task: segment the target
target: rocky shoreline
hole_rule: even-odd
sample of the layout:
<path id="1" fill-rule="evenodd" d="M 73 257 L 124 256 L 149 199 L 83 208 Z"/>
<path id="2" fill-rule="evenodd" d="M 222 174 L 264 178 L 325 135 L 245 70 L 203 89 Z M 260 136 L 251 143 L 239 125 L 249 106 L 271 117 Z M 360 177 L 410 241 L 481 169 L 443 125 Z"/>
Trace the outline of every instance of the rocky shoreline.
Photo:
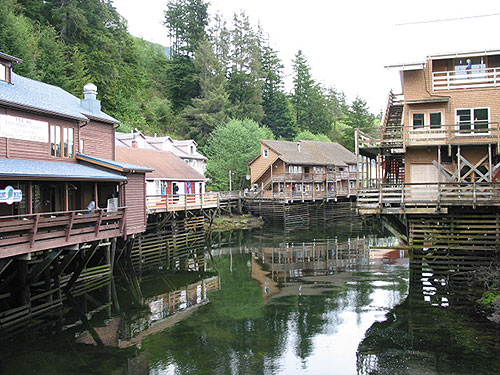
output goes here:
<path id="1" fill-rule="evenodd" d="M 207 230 L 209 229 L 213 231 L 223 231 L 245 229 L 253 229 L 262 227 L 265 223 L 261 217 L 256 217 L 251 215 L 245 214 L 246 215 L 241 215 L 223 216 L 215 218 L 211 226 L 207 225 Z"/>

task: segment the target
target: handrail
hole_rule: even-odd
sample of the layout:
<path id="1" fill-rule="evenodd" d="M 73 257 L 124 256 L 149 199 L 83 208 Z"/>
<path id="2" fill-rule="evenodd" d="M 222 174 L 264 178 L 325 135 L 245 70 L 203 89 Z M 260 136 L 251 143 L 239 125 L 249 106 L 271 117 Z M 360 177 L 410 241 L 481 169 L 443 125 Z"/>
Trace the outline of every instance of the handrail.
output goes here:
<path id="1" fill-rule="evenodd" d="M 221 200 L 221 193 L 217 192 L 205 192 L 207 193 L 177 194 L 172 194 L 146 195 L 146 205 L 149 213 L 159 212 L 178 211 L 192 209 L 206 208 L 219 207 Z"/>
<path id="2" fill-rule="evenodd" d="M 465 70 L 456 70 L 440 72 L 432 72 L 433 82 L 433 91 L 472 88 L 497 87 L 500 83 L 500 68 L 475 68 L 477 69 Z"/>
<path id="3" fill-rule="evenodd" d="M 363 208 L 379 208 L 388 207 L 395 208 L 400 207 L 433 206 L 439 207 L 453 205 L 462 206 L 466 205 L 477 206 L 500 205 L 500 182 L 465 182 L 449 182 L 417 183 L 391 184 L 379 184 L 376 188 L 366 189 L 359 189 L 357 193 L 358 207 Z"/>
<path id="4" fill-rule="evenodd" d="M 109 211 L 103 208 L 84 210 L 49 212 L 19 215 L 0 216 L 0 258 L 20 254 L 78 243 L 84 241 L 115 237 L 123 234 L 125 230 L 125 217 L 126 207 L 120 207 L 115 211 Z"/>
<path id="5" fill-rule="evenodd" d="M 500 122 L 474 121 L 476 122 L 469 122 L 445 124 L 432 126 L 428 125 L 418 127 L 407 125 L 403 125 L 400 132 L 391 132 L 389 139 L 382 129 L 378 132 L 374 133 L 368 133 L 358 130 L 358 144 L 360 148 L 369 147 L 398 147 L 402 146 L 404 138 L 406 145 L 418 144 L 419 145 L 431 143 L 436 144 L 461 144 L 476 143 L 484 139 L 493 140 L 497 142 L 500 138 Z"/>

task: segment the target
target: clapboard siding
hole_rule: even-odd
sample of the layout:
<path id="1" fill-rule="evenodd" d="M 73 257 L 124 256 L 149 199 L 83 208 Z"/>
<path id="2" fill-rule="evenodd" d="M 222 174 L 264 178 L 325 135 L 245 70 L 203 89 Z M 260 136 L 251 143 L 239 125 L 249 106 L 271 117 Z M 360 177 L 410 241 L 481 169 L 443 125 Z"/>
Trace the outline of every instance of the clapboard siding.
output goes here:
<path id="1" fill-rule="evenodd" d="M 70 158 L 54 157 L 50 156 L 50 148 L 49 143 L 28 141 L 9 137 L 8 142 L 5 137 L 0 137 L 0 158 L 22 159 L 51 161 L 72 162 L 76 162 L 75 158 Z M 73 128 L 75 136 L 74 142 L 75 150 L 75 156 L 78 151 L 79 139 L 78 128 L 79 126 L 77 121 L 54 118 L 47 116 L 24 112 L 3 107 L 0 111 L 1 114 L 6 114 L 11 116 L 47 122 L 49 125 L 55 125 L 63 127 Z M 48 127 L 47 132 L 50 132 Z"/>
<path id="2" fill-rule="evenodd" d="M 145 180 L 145 173 L 130 173 L 125 176 L 129 179 L 125 187 L 125 204 L 127 208 L 126 212 L 127 234 L 139 233 L 145 231 L 146 219 L 146 204 L 145 191 L 146 187 Z"/>
<path id="3" fill-rule="evenodd" d="M 108 124 L 95 121 L 92 121 L 80 129 L 80 136 L 84 143 L 84 147 L 83 154 L 105 159 L 114 160 L 114 127 L 112 124 Z"/>

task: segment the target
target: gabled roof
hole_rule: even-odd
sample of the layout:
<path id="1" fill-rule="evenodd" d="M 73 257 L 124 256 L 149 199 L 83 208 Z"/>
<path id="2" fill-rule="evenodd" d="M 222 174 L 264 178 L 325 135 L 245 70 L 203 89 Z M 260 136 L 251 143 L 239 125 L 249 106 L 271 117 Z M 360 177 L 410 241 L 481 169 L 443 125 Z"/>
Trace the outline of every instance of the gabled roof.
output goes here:
<path id="1" fill-rule="evenodd" d="M 0 159 L 0 177 L 5 178 L 14 178 L 12 177 L 31 179 L 56 180 L 83 180 L 106 181 L 125 181 L 126 177 L 119 174 L 106 171 L 96 168 L 77 163 L 54 162 L 48 161 L 20 160 L 16 159 Z"/>
<path id="2" fill-rule="evenodd" d="M 105 122 L 115 124 L 120 123 L 116 119 L 99 110 L 96 114 L 85 109 L 80 105 L 81 100 L 75 96 L 58 87 L 34 80 L 18 75 L 13 72 L 12 75 L 11 83 L 0 81 L 0 104 L 10 105 L 14 107 L 21 108 L 68 118 L 85 121 L 90 119 L 94 119 Z"/>
<path id="3" fill-rule="evenodd" d="M 167 180 L 184 181 L 206 181 L 207 179 L 184 161 L 171 152 L 165 151 L 159 151 L 146 149 L 122 147 L 116 147 L 116 159 L 124 163 L 134 162 L 139 163 L 148 167 L 153 171 L 146 174 L 146 178 L 150 179 L 155 178 Z"/>
<path id="4" fill-rule="evenodd" d="M 154 170 L 146 166 L 143 166 L 130 163 L 122 162 L 114 160 L 110 160 L 77 153 L 76 158 L 81 161 L 87 162 L 91 164 L 97 165 L 105 168 L 115 170 L 121 172 L 140 172 L 144 173 L 153 171 Z"/>
<path id="5" fill-rule="evenodd" d="M 356 164 L 356 155 L 338 143 L 332 142 L 303 141 L 297 142 L 285 141 L 261 140 L 263 144 L 279 154 L 280 159 L 289 164 L 316 165 L 328 165 L 345 166 L 348 164 Z M 300 144 L 300 151 L 298 151 L 297 144 Z"/>

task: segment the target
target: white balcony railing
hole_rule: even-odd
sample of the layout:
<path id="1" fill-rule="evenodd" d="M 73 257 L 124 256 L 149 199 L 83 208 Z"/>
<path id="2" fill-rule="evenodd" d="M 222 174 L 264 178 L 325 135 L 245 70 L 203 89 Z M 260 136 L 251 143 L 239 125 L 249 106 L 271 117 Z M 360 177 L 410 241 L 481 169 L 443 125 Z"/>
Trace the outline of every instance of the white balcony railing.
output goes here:
<path id="1" fill-rule="evenodd" d="M 433 90 L 435 91 L 459 89 L 476 88 L 496 87 L 500 86 L 500 68 L 481 68 L 483 69 L 459 70 L 440 72 L 433 72 Z"/>

